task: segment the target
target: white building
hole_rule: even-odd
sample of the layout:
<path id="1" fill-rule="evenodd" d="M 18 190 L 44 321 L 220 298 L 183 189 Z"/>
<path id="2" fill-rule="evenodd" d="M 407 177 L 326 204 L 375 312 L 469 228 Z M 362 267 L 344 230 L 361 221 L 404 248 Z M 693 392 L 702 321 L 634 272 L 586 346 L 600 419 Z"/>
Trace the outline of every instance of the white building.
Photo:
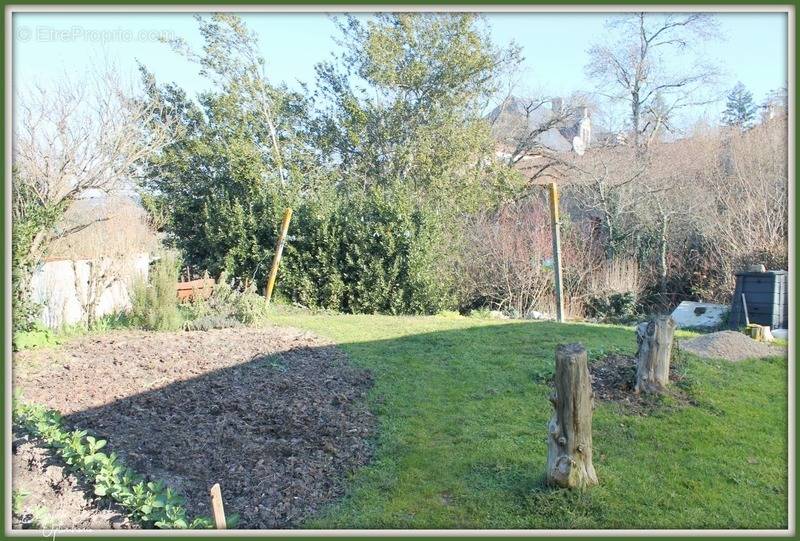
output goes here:
<path id="1" fill-rule="evenodd" d="M 54 241 L 46 259 L 35 272 L 31 284 L 32 299 L 42 306 L 40 318 L 43 324 L 52 328 L 92 321 L 103 316 L 128 310 L 131 305 L 130 292 L 132 283 L 138 278 L 146 279 L 152 255 L 158 244 L 156 237 L 148 225 L 145 211 L 134 201 L 128 198 L 103 198 L 79 199 L 67 212 L 59 228 L 62 236 Z"/>

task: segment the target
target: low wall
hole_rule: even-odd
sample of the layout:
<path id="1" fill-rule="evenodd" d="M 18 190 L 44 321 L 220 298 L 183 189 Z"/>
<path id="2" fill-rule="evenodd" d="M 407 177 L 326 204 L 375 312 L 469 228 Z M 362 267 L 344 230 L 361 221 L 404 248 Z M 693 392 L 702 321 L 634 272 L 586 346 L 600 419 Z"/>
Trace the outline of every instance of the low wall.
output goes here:
<path id="1" fill-rule="evenodd" d="M 82 300 L 89 294 L 89 284 L 91 264 L 90 260 L 58 260 L 44 262 L 33 275 L 32 282 L 32 299 L 43 306 L 40 319 L 45 326 L 52 328 L 79 323 L 85 318 Z M 115 265 L 115 275 L 120 276 L 111 285 L 101 292 L 95 315 L 100 317 L 129 309 L 131 305 L 129 290 L 132 280 L 138 275 L 146 278 L 148 274 L 150 258 L 149 254 L 140 254 L 123 261 L 105 259 L 94 264 Z"/>

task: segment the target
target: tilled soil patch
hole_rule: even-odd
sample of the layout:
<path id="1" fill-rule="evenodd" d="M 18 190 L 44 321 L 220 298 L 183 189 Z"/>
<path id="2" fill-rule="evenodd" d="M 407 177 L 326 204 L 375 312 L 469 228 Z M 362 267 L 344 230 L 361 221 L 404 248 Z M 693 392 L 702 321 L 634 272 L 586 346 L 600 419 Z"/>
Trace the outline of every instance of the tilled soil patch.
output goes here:
<path id="1" fill-rule="evenodd" d="M 700 357 L 712 359 L 722 359 L 735 362 L 747 359 L 781 356 L 786 356 L 786 348 L 773 345 L 763 342 L 759 342 L 740 332 L 729 330 L 701 335 L 692 339 L 679 341 L 680 348 Z"/>
<path id="2" fill-rule="evenodd" d="M 105 503 L 97 501 L 91 494 L 91 490 L 85 486 L 73 475 L 67 472 L 41 443 L 13 433 L 12 446 L 12 472 L 14 496 L 12 510 L 12 528 L 17 529 L 68 530 L 77 529 L 124 529 L 135 528 L 121 511 Z"/>
<path id="3" fill-rule="evenodd" d="M 213 483 L 220 483 L 227 514 L 239 513 L 243 528 L 291 528 L 342 493 L 347 475 L 367 462 L 371 453 L 368 440 L 376 424 L 363 399 L 372 383 L 369 373 L 350 366 L 345 355 L 326 340 L 289 328 L 248 329 L 239 328 L 175 333 L 113 332 L 76 341 L 54 350 L 27 351 L 16 354 L 14 361 L 14 384 L 25 400 L 42 403 L 63 413 L 68 424 L 84 428 L 108 440 L 109 448 L 119 454 L 132 468 L 155 479 L 162 479 L 185 495 L 190 515 L 211 515 L 208 492 Z"/>
<path id="4" fill-rule="evenodd" d="M 617 404 L 626 412 L 638 415 L 647 415 L 661 409 L 663 404 L 659 397 L 649 395 L 644 393 L 637 395 L 635 391 L 636 375 L 636 358 L 628 356 L 612 354 L 589 363 L 589 369 L 593 392 L 596 399 Z M 677 384 L 684 380 L 675 362 L 670 365 L 669 379 L 671 384 L 668 388 L 667 393 L 673 400 L 675 405 L 684 405 L 691 402 Z"/>

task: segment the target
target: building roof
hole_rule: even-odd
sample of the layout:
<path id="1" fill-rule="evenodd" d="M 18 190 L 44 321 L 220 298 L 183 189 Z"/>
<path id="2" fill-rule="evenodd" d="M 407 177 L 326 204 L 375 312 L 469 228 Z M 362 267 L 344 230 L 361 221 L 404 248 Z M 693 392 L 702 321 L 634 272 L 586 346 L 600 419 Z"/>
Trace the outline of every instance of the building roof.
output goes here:
<path id="1" fill-rule="evenodd" d="M 554 152 L 569 152 L 577 150 L 582 151 L 576 144 L 588 147 L 591 139 L 591 123 L 586 108 L 571 108 L 567 110 L 563 108 L 563 100 L 559 98 L 548 100 L 524 100 L 515 96 L 511 96 L 489 113 L 487 118 L 492 122 L 494 133 L 503 146 L 511 144 L 520 134 L 544 130 L 536 136 L 536 143 L 545 149 Z"/>

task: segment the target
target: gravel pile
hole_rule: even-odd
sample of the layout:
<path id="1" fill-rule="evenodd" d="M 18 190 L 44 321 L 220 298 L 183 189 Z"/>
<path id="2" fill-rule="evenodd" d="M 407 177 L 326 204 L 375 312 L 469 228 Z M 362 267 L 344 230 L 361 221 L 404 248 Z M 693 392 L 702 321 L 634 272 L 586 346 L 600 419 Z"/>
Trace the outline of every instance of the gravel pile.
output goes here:
<path id="1" fill-rule="evenodd" d="M 754 340 L 742 333 L 728 330 L 713 333 L 705 334 L 692 339 L 679 341 L 680 348 L 688 352 L 704 358 L 722 359 L 735 362 L 747 359 L 786 355 L 786 349 L 781 347 Z"/>

